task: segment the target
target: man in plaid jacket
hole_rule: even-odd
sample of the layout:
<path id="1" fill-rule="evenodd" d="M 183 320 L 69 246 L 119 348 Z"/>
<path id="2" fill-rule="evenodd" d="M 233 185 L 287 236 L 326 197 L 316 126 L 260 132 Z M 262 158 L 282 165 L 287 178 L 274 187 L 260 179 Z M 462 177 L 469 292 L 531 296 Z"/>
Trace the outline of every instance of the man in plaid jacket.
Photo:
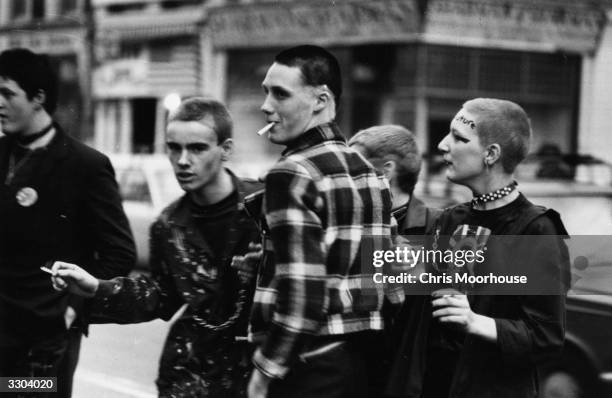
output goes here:
<path id="1" fill-rule="evenodd" d="M 271 142 L 286 146 L 281 158 L 266 176 L 262 207 L 264 240 L 264 260 L 260 267 L 250 326 L 250 337 L 258 346 L 253 359 L 255 367 L 249 386 L 249 397 L 364 397 L 368 395 L 366 347 L 375 348 L 383 325 L 380 309 L 384 298 L 383 285 L 373 283 L 372 248 L 390 244 L 391 199 L 387 184 L 359 154 L 348 147 L 334 120 L 341 93 L 341 77 L 338 62 L 330 53 L 320 47 L 305 45 L 282 51 L 277 55 L 262 84 L 266 97 L 261 108 L 272 127 L 267 134 Z M 247 198 L 247 208 L 257 211 L 256 197 Z"/>

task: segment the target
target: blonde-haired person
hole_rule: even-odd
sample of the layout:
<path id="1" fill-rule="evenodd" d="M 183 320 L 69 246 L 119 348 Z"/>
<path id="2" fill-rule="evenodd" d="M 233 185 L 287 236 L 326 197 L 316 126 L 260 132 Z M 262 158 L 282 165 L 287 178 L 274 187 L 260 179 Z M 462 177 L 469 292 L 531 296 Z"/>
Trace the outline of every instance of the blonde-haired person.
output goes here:
<path id="1" fill-rule="evenodd" d="M 178 182 L 185 194 L 163 210 L 151 227 L 151 277 L 121 278 L 98 280 L 76 265 L 60 262 L 54 265 L 54 285 L 58 290 L 68 289 L 71 293 L 87 297 L 94 297 L 91 303 L 92 321 L 115 322 L 120 324 L 143 322 L 158 318 L 168 320 L 180 312 L 178 319 L 171 325 L 161 356 L 157 384 L 159 397 L 246 397 L 247 381 L 252 369 L 249 360 L 252 351 L 246 341 L 248 314 L 255 284 L 242 276 L 238 266 L 258 235 L 255 225 L 243 210 L 242 201 L 245 196 L 262 188 L 258 181 L 239 178 L 225 165 L 233 150 L 232 119 L 224 104 L 207 98 L 195 97 L 183 101 L 169 117 L 165 136 L 169 159 Z"/>
<path id="2" fill-rule="evenodd" d="M 422 158 L 414 135 L 411 131 L 400 125 L 388 125 L 376 125 L 357 132 L 348 142 L 349 146 L 361 153 L 377 170 L 385 175 L 389 182 L 393 201 L 393 213 L 398 223 L 398 231 L 400 235 L 420 235 L 428 233 L 440 211 L 427 207 L 425 203 L 414 195 L 414 191 L 422 165 Z"/>
<path id="3" fill-rule="evenodd" d="M 428 310 L 408 321 L 416 324 L 406 326 L 413 334 L 405 337 L 408 342 L 397 354 L 387 391 L 391 396 L 412 397 L 535 397 L 537 393 L 537 364 L 558 352 L 563 345 L 565 328 L 565 290 L 569 267 L 566 247 L 562 239 L 567 233 L 557 212 L 530 203 L 518 189 L 513 177 L 514 170 L 527 154 L 531 137 L 531 127 L 527 114 L 519 105 L 507 100 L 479 98 L 465 102 L 450 124 L 450 131 L 438 145 L 447 165 L 446 176 L 451 182 L 469 187 L 473 194 L 473 201 L 445 210 L 436 223 L 432 247 L 459 250 L 463 239 L 489 246 L 483 263 L 471 263 L 461 270 L 476 275 L 492 273 L 505 274 L 529 273 L 530 283 L 508 291 L 509 286 L 484 285 L 464 286 L 462 291 L 450 290 L 433 292 Z M 429 272 L 452 272 L 452 265 L 430 264 Z M 529 239 L 503 240 L 505 235 L 529 235 Z"/>

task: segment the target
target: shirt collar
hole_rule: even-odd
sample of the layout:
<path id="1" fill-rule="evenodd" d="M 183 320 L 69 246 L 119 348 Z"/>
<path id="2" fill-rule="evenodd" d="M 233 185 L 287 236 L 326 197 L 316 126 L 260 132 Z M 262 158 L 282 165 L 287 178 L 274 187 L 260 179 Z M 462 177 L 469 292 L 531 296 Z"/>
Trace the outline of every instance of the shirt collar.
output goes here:
<path id="1" fill-rule="evenodd" d="M 408 205 L 408 225 L 416 227 L 426 227 L 426 216 L 427 212 L 426 207 L 422 201 L 412 195 L 411 199 Z"/>
<path id="2" fill-rule="evenodd" d="M 415 228 L 422 228 L 426 226 L 427 220 L 427 209 L 423 202 L 419 199 L 412 195 L 409 202 L 393 210 L 394 215 L 401 220 L 403 220 L 400 226 L 400 233 L 405 230 Z"/>
<path id="3" fill-rule="evenodd" d="M 339 128 L 335 122 L 323 124 L 312 128 L 306 131 L 287 144 L 285 149 L 282 153 L 282 156 L 286 156 L 311 147 L 326 141 L 336 140 L 345 143 L 346 141 Z"/>

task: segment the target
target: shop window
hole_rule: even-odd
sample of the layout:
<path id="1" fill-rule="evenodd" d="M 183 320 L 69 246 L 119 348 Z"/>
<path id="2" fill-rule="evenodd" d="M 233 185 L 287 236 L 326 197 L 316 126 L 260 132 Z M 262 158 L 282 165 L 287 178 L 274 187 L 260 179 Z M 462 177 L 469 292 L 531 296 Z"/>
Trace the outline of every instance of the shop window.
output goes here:
<path id="1" fill-rule="evenodd" d="M 120 59 L 136 59 L 140 58 L 143 48 L 142 44 L 138 43 L 123 42 L 119 45 L 121 46 L 120 51 Z"/>
<path id="2" fill-rule="evenodd" d="M 35 19 L 43 19 L 45 16 L 45 1 L 47 0 L 32 0 L 32 18 Z"/>
<path id="3" fill-rule="evenodd" d="M 120 4 L 112 4 L 107 7 L 107 12 L 110 14 L 118 14 L 122 13 L 129 12 L 144 10 L 147 4 L 143 2 L 136 2 L 138 3 Z"/>
<path id="4" fill-rule="evenodd" d="M 380 105 L 380 101 L 375 97 L 369 97 L 361 96 L 353 99 L 353 115 L 351 123 L 352 126 L 350 134 L 353 134 L 360 130 L 370 127 L 379 123 Z"/>
<path id="5" fill-rule="evenodd" d="M 78 0 L 61 0 L 59 5 L 61 14 L 69 14 L 77 12 Z"/>
<path id="6" fill-rule="evenodd" d="M 173 46 L 163 43 L 156 43 L 151 46 L 151 50 L 150 55 L 151 62 L 162 62 L 166 63 L 172 61 L 173 50 Z"/>
<path id="7" fill-rule="evenodd" d="M 532 54 L 529 58 L 529 62 L 528 67 L 530 71 L 528 86 L 529 92 L 534 95 L 544 95 L 558 97 L 570 97 L 574 95 L 579 62 L 578 56 L 574 56 L 562 54 Z"/>
<path id="8" fill-rule="evenodd" d="M 350 124 L 352 133 L 364 128 L 380 123 L 381 117 L 382 104 L 392 90 L 391 80 L 392 76 L 392 70 L 396 62 L 396 47 L 389 45 L 366 45 L 354 47 L 350 64 L 350 77 L 352 85 L 351 117 Z"/>
<path id="9" fill-rule="evenodd" d="M 404 46 L 398 46 L 396 50 L 396 57 L 397 61 L 395 71 L 392 77 L 392 84 L 400 90 L 407 87 L 412 88 L 416 83 L 415 79 L 417 71 L 419 47 L 415 45 L 408 45 Z"/>
<path id="10" fill-rule="evenodd" d="M 446 89 L 468 89 L 470 86 L 470 53 L 468 49 L 437 46 L 431 46 L 427 48 L 427 84 L 429 87 Z"/>
<path id="11" fill-rule="evenodd" d="M 21 19 L 26 17 L 27 6 L 27 2 L 23 0 L 12 0 L 10 6 L 10 14 L 12 19 Z"/>
<path id="12" fill-rule="evenodd" d="M 489 96 L 500 96 L 518 101 L 533 101 L 541 103 L 564 103 L 569 104 L 575 101 L 577 81 L 579 74 L 580 57 L 576 55 L 535 53 L 515 51 L 471 48 L 457 48 L 433 45 L 427 47 L 427 87 L 435 89 L 436 95 L 442 95 L 439 90 L 446 90 L 451 95 L 457 95 L 462 97 Z"/>
<path id="13" fill-rule="evenodd" d="M 152 153 L 154 148 L 155 126 L 157 102 L 157 98 L 141 98 L 132 100 L 132 145 L 134 153 Z"/>
<path id="14" fill-rule="evenodd" d="M 228 62 L 228 93 L 230 97 L 250 96 L 254 96 L 258 101 L 263 100 L 263 91 L 261 84 L 270 65 L 270 60 L 274 58 L 275 50 L 257 51 L 251 51 L 233 50 L 228 52 L 230 58 L 240 62 Z"/>
<path id="15" fill-rule="evenodd" d="M 489 92 L 509 94 L 512 93 L 519 93 L 521 89 L 522 63 L 523 53 L 517 52 L 488 50 L 481 52 L 478 56 L 478 89 Z"/>
<path id="16" fill-rule="evenodd" d="M 161 2 L 161 7 L 164 9 L 173 9 L 191 6 L 195 6 L 200 5 L 204 2 L 201 0 L 166 0 Z"/>

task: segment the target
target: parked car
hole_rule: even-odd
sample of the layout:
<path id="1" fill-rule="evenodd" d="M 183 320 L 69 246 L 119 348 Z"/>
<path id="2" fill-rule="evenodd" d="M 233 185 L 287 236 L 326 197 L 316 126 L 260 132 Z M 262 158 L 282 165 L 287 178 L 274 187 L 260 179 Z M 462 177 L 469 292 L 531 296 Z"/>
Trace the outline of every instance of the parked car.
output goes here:
<path id="1" fill-rule="evenodd" d="M 164 208 L 173 201 L 181 196 L 183 192 L 176 180 L 170 163 L 166 155 L 133 155 L 112 155 L 110 158 L 115 170 L 123 202 L 124 209 L 130 223 L 136 244 L 138 259 L 138 267 L 147 267 L 149 256 L 149 227 Z"/>
<path id="2" fill-rule="evenodd" d="M 565 346 L 560 359 L 543 367 L 541 371 L 541 397 L 546 398 L 573 398 L 612 397 L 612 298 L 612 187 L 603 187 L 594 185 L 552 181 L 535 181 L 532 186 L 521 184 L 526 188 L 537 191 L 527 195 L 533 202 L 553 208 L 560 213 L 568 231 L 572 237 L 569 243 L 574 283 L 567 297 L 567 329 Z M 588 260 L 581 266 L 576 260 L 581 255 Z"/>

